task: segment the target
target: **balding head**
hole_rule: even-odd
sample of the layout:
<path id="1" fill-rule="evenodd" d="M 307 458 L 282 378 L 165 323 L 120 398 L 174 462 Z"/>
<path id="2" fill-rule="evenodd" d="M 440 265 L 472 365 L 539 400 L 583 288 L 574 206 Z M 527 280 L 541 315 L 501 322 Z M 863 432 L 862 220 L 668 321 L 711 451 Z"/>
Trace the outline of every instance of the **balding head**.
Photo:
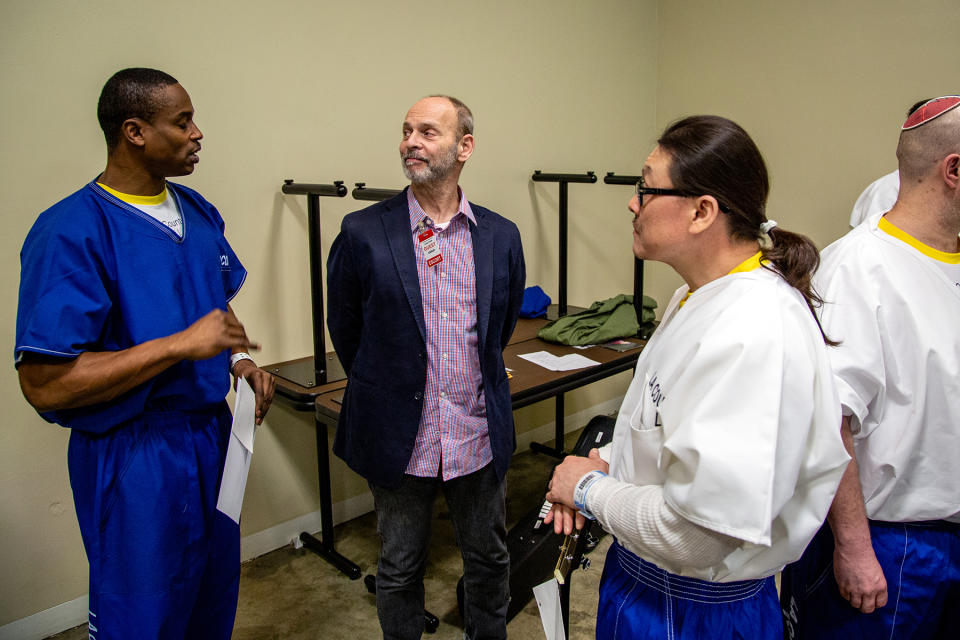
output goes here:
<path id="1" fill-rule="evenodd" d="M 901 133 L 897 150 L 897 155 L 902 188 L 919 183 L 935 171 L 946 157 L 952 154 L 960 154 L 960 108 L 955 108 L 915 128 L 906 130 Z"/>
<path id="2" fill-rule="evenodd" d="M 440 98 L 449 101 L 451 105 L 455 108 L 457 116 L 457 134 L 460 139 L 466 135 L 474 133 L 474 119 L 471 110 L 460 100 L 452 96 L 443 94 L 434 94 L 427 97 L 430 98 Z"/>

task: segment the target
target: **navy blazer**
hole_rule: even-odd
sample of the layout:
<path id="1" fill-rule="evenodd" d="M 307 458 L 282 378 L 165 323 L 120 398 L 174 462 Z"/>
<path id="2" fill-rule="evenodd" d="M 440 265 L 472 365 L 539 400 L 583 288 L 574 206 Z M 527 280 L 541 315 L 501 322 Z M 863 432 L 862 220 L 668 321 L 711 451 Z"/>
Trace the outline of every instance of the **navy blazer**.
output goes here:
<path id="1" fill-rule="evenodd" d="M 400 195 L 345 216 L 328 258 L 328 326 L 333 344 L 348 377 L 333 448 L 349 467 L 375 485 L 397 487 L 410 461 L 421 418 L 427 372 L 425 322 L 405 189 Z M 476 277 L 478 349 L 493 463 L 499 478 L 503 479 L 516 445 L 509 385 L 501 353 L 515 328 L 524 288 L 525 268 L 519 231 L 514 223 L 489 210 L 471 203 L 477 225 L 470 224 Z"/>

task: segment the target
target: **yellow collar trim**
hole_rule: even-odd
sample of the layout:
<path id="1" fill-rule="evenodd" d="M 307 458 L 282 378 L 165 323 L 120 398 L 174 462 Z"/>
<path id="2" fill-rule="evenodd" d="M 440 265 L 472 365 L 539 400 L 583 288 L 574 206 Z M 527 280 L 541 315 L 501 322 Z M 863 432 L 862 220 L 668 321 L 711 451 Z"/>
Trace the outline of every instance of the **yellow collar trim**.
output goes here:
<path id="1" fill-rule="evenodd" d="M 960 252 L 956 253 L 947 253 L 928 246 L 894 225 L 884 216 L 879 219 L 878 228 L 893 237 L 905 243 L 927 256 L 935 260 L 949 264 L 960 264 Z"/>
<path id="2" fill-rule="evenodd" d="M 762 252 L 758 251 L 758 252 L 732 269 L 728 274 L 748 272 L 758 268 L 761 266 L 761 260 Z"/>
<path id="3" fill-rule="evenodd" d="M 167 197 L 167 191 L 166 186 L 160 194 L 153 196 L 146 196 L 127 194 L 118 191 L 109 187 L 102 183 L 97 182 L 98 186 L 126 203 L 136 205 L 158 205 L 164 203 Z"/>
<path id="4" fill-rule="evenodd" d="M 727 275 L 738 273 L 751 271 L 760 267 L 762 263 L 761 258 L 762 252 L 758 251 L 758 252 L 732 269 Z M 693 293 L 693 290 L 690 290 L 679 303 L 678 308 L 682 307 Z"/>

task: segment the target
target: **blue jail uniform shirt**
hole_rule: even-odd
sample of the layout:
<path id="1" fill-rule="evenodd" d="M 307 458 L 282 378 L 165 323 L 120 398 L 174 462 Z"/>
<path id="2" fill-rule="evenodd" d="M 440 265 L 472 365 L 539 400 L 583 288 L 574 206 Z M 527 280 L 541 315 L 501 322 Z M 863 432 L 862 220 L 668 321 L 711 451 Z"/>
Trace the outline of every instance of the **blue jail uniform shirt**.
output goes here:
<path id="1" fill-rule="evenodd" d="M 224 222 L 216 209 L 193 189 L 167 182 L 169 193 L 175 198 L 183 220 L 182 238 L 149 215 L 111 195 L 93 181 L 43 212 L 30 231 L 21 250 L 21 275 L 15 351 L 17 362 L 25 351 L 70 359 L 86 351 L 117 351 L 181 331 L 215 308 L 224 309 L 242 285 L 247 273 L 223 235 Z M 102 433 L 155 407 L 176 408 L 189 411 L 222 402 L 229 389 L 229 351 L 225 351 L 210 359 L 198 361 L 182 361 L 111 401 L 90 406 L 42 413 L 45 419 L 63 426 L 92 433 Z"/>

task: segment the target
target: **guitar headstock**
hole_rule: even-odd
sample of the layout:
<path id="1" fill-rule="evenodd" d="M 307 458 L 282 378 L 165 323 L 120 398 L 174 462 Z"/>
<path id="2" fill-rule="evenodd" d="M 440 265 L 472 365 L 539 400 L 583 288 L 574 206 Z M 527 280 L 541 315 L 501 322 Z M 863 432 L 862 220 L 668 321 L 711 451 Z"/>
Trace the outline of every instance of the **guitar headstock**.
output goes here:
<path id="1" fill-rule="evenodd" d="M 554 575 L 560 585 L 565 584 L 570 572 L 579 561 L 575 562 L 578 549 L 578 544 L 581 537 L 585 533 L 581 530 L 576 530 L 565 537 L 560 547 L 560 554 L 554 571 Z"/>

